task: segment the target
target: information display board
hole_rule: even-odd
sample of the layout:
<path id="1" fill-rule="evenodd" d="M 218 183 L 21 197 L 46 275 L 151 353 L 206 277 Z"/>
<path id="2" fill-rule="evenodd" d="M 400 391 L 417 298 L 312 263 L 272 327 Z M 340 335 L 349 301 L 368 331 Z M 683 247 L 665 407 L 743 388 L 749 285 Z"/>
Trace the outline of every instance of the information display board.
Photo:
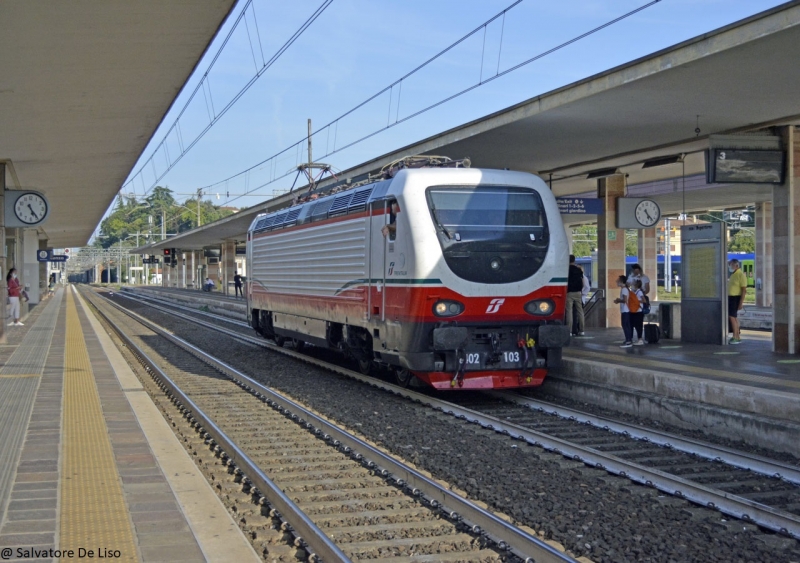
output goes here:
<path id="1" fill-rule="evenodd" d="M 720 276 L 721 276 L 718 257 L 718 243 L 697 243 L 695 244 L 687 245 L 686 252 L 681 258 L 685 272 L 683 280 L 682 297 L 698 299 L 719 299 L 721 294 Z"/>
<path id="2" fill-rule="evenodd" d="M 727 231 L 722 222 L 696 225 L 685 225 L 681 227 L 683 278 L 681 301 L 681 339 L 685 342 L 726 345 L 727 341 L 727 316 L 726 265 Z"/>

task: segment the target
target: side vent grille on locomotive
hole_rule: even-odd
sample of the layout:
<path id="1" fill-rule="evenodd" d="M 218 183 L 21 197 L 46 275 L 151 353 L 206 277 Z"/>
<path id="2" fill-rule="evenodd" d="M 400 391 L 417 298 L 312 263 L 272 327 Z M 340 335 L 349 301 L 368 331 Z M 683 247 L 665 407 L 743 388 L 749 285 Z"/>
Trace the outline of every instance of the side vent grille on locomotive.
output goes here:
<path id="1" fill-rule="evenodd" d="M 270 230 L 273 230 L 279 227 L 283 224 L 288 212 L 282 212 L 275 216 L 274 222 L 270 226 Z"/>
<path id="2" fill-rule="evenodd" d="M 295 225 L 302 209 L 301 207 L 296 207 L 291 209 L 286 217 L 282 227 L 287 227 Z"/>
<path id="3" fill-rule="evenodd" d="M 270 219 L 270 217 L 264 217 L 260 219 L 259 219 L 255 226 L 253 230 L 257 232 L 262 230 L 264 229 L 266 224 Z"/>
<path id="4" fill-rule="evenodd" d="M 369 186 L 368 188 L 360 190 L 354 191 L 352 199 L 350 202 L 348 212 L 350 213 L 363 210 L 366 206 L 366 204 L 373 190 L 373 186 Z"/>
<path id="5" fill-rule="evenodd" d="M 330 197 L 319 201 L 315 204 L 311 214 L 312 221 L 318 221 L 327 218 L 328 212 L 334 202 L 334 198 Z"/>
<path id="6" fill-rule="evenodd" d="M 328 215 L 332 217 L 333 216 L 339 215 L 347 213 L 348 207 L 353 196 L 353 192 L 346 192 L 342 194 L 335 197 L 329 211 Z"/>

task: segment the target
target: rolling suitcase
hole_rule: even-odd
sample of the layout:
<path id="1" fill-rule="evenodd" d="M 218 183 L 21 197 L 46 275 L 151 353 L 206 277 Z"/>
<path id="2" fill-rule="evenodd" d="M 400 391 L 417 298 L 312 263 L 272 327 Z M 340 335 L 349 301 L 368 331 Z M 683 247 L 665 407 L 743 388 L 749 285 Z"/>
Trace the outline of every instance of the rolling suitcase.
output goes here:
<path id="1" fill-rule="evenodd" d="M 647 343 L 651 344 L 655 344 L 659 342 L 660 336 L 660 329 L 658 325 L 649 323 L 644 326 L 644 339 Z"/>

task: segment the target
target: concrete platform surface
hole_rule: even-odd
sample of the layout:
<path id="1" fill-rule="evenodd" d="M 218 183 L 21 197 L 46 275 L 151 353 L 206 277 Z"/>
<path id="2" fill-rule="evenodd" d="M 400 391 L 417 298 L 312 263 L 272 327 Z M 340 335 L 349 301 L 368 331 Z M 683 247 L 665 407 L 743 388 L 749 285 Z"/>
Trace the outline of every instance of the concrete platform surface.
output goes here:
<path id="1" fill-rule="evenodd" d="M 60 289 L 52 299 L 33 310 L 24 327 L 10 327 L 8 343 L 0 347 L 0 477 L 0 546 L 3 560 L 54 561 L 59 559 L 108 557 L 123 561 L 259 561 L 258 557 L 168 425 L 110 339 L 74 290 Z"/>

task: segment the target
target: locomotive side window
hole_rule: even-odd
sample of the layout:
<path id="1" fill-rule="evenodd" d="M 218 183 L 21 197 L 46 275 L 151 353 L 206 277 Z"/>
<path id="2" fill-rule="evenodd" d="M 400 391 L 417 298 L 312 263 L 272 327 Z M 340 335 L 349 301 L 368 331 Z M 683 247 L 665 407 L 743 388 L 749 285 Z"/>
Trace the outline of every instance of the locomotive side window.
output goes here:
<path id="1" fill-rule="evenodd" d="M 540 268 L 546 255 L 549 239 L 546 217 L 540 195 L 532 189 L 504 186 L 436 186 L 427 189 L 428 202 L 446 263 L 455 274 L 466 280 L 482 283 L 510 283 L 528 278 Z"/>
<path id="2" fill-rule="evenodd" d="M 382 229 L 383 235 L 387 237 L 390 241 L 394 241 L 396 237 L 397 222 L 396 224 L 397 215 L 400 211 L 399 205 L 397 200 L 392 200 L 388 203 L 389 213 L 389 222 Z"/>

